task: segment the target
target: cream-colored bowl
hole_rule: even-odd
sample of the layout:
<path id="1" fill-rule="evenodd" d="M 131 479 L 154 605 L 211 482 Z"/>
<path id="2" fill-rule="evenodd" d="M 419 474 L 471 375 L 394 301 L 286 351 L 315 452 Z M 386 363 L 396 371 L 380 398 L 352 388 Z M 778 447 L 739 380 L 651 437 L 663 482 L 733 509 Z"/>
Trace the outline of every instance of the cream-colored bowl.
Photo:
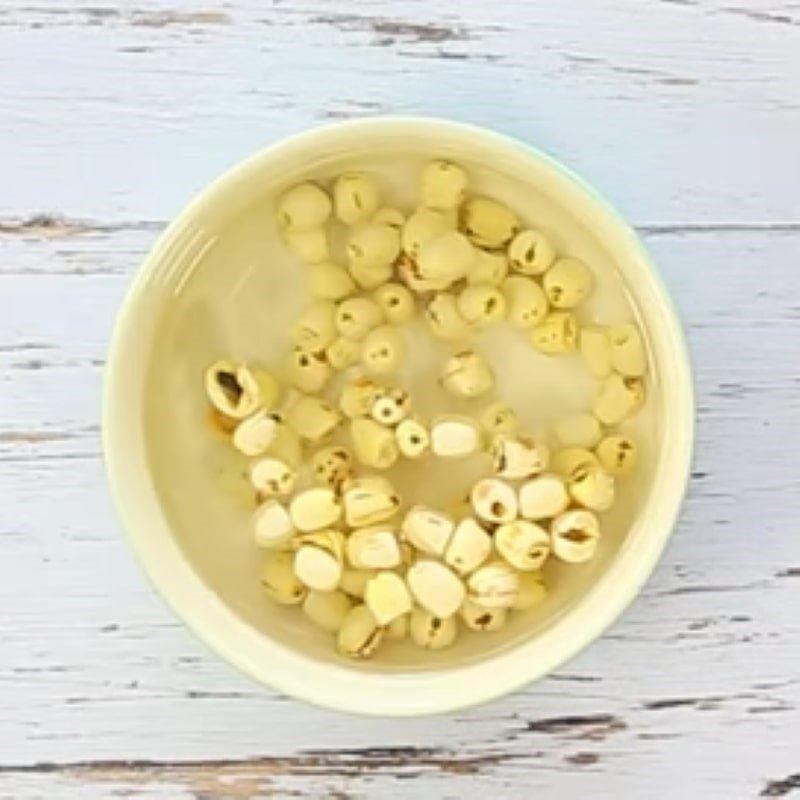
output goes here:
<path id="1" fill-rule="evenodd" d="M 326 706 L 367 714 L 416 715 L 465 707 L 508 692 L 553 670 L 602 633 L 634 598 L 656 563 L 674 525 L 687 481 L 693 441 L 693 404 L 690 368 L 679 323 L 654 268 L 633 231 L 589 187 L 549 158 L 513 140 L 485 130 L 435 119 L 384 118 L 344 123 L 312 130 L 267 148 L 215 181 L 168 227 L 141 268 L 121 310 L 110 349 L 104 399 L 104 446 L 112 489 L 124 526 L 149 577 L 177 614 L 212 648 L 253 678 L 289 694 Z M 314 629 L 297 608 L 278 607 L 264 597 L 257 582 L 261 558 L 249 536 L 248 519 L 253 503 L 242 474 L 245 466 L 210 423 L 201 379 L 206 364 L 222 356 L 274 363 L 286 347 L 285 330 L 306 299 L 301 269 L 282 245 L 272 217 L 275 196 L 306 177 L 331 177 L 346 168 L 361 167 L 379 172 L 397 192 L 390 200 L 410 204 L 418 166 L 431 157 L 448 157 L 468 167 L 475 188 L 505 199 L 527 219 L 552 235 L 560 251 L 583 257 L 596 273 L 596 291 L 584 315 L 607 323 L 634 316 L 645 331 L 651 358 L 648 404 L 632 429 L 642 442 L 642 469 L 620 492 L 621 502 L 607 518 L 599 556 L 588 565 L 550 568 L 551 595 L 543 606 L 514 616 L 510 624 L 499 632 L 463 635 L 451 649 L 431 652 L 392 642 L 372 663 L 349 663 L 335 654 L 329 635 Z M 500 333 L 488 336 L 484 346 L 498 354 L 500 395 L 531 415 L 586 402 L 591 388 L 576 359 L 548 359 Z M 459 471 L 434 467 L 400 478 L 433 502 L 442 502 L 458 489 Z M 432 381 L 418 378 L 441 354 L 440 345 L 417 346 L 417 388 L 423 398 Z"/>

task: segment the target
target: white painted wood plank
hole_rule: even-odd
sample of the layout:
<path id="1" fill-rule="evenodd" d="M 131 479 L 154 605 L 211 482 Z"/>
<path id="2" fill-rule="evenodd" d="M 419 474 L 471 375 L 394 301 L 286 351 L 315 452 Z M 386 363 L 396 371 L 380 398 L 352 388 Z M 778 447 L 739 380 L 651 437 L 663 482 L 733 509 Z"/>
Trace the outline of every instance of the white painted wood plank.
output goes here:
<path id="1" fill-rule="evenodd" d="M 489 755 L 473 762 L 456 753 L 404 749 L 348 754 L 332 759 L 316 752 L 295 760 L 267 759 L 246 763 L 213 763 L 206 766 L 193 765 L 147 766 L 122 764 L 77 766 L 61 773 L 10 774 L 0 778 L 0 792 L 4 783 L 13 791 L 13 800 L 37 800 L 44 797 L 68 797 L 83 800 L 110 800 L 114 798 L 168 798 L 174 800 L 293 797 L 325 798 L 440 798 L 447 800 L 484 797 L 515 798 L 530 794 L 547 799 L 586 796 L 603 800 L 620 797 L 669 798 L 682 791 L 693 797 L 699 789 L 708 800 L 757 797 L 784 797 L 798 787 L 798 774 L 746 784 L 736 783 L 730 772 L 730 762 L 712 758 L 697 771 L 684 769 L 686 753 L 680 745 L 650 740 L 635 744 L 641 755 L 636 773 L 626 772 L 615 758 L 606 764 L 594 758 L 593 743 L 603 730 L 603 723 L 582 732 L 572 731 L 574 754 L 551 760 L 545 751 L 529 750 L 527 754 Z M 675 761 L 669 774 L 652 769 L 654 751 L 672 749 Z M 740 729 L 741 737 L 750 733 Z"/>
<path id="2" fill-rule="evenodd" d="M 16 798 L 46 796 L 107 797 L 119 789 L 147 796 L 248 796 L 257 790 L 316 797 L 331 791 L 384 796 L 474 796 L 530 788 L 546 796 L 644 794 L 707 787 L 709 797 L 749 796 L 797 771 L 794 747 L 798 731 L 800 628 L 795 612 L 800 594 L 800 554 L 793 531 L 800 507 L 795 461 L 800 435 L 797 359 L 800 349 L 800 311 L 791 286 L 799 231 L 644 232 L 686 319 L 697 371 L 700 426 L 695 479 L 678 532 L 653 580 L 619 626 L 558 674 L 507 699 L 457 715 L 412 721 L 359 720 L 315 709 L 261 690 L 204 651 L 154 597 L 123 543 L 104 487 L 97 428 L 98 398 L 106 338 L 135 257 L 146 249 L 154 232 L 121 230 L 39 240 L 7 235 L 0 246 L 0 374 L 3 409 L 0 436 L 0 504 L 2 655 L 0 668 L 0 788 Z M 78 764 L 108 759 L 167 761 L 163 767 Z M 61 764 L 56 773 L 18 772 L 38 763 Z M 234 760 L 231 765 L 191 766 L 200 759 Z"/>
<path id="3" fill-rule="evenodd" d="M 0 217 L 53 210 L 78 216 L 132 220 L 169 218 L 215 174 L 265 143 L 313 123 L 365 114 L 394 112 L 440 114 L 496 127 L 547 149 L 594 182 L 635 222 L 785 222 L 799 219 L 800 136 L 800 28 L 796 4 L 773 2 L 586 0 L 578 13 L 567 13 L 557 0 L 533 3 L 512 0 L 444 2 L 365 0 L 356 6 L 329 0 L 249 0 L 224 4 L 192 0 L 131 3 L 7 2 L 0 8 L 0 165 L 8 191 L 0 195 Z"/>

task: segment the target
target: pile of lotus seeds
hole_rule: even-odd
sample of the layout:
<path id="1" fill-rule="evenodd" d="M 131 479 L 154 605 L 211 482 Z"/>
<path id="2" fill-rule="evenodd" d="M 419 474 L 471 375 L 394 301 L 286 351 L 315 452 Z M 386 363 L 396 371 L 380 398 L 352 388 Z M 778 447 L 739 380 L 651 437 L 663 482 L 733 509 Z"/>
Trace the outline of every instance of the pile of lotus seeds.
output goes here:
<path id="1" fill-rule="evenodd" d="M 233 447 L 250 460 L 247 472 L 258 499 L 251 525 L 255 542 L 267 555 L 260 580 L 267 595 L 279 604 L 299 605 L 312 623 L 335 636 L 337 651 L 350 658 L 368 658 L 384 641 L 408 638 L 421 648 L 436 649 L 452 645 L 460 628 L 492 632 L 505 624 L 508 614 L 541 604 L 548 593 L 540 570 L 550 557 L 569 563 L 584 563 L 594 556 L 602 530 L 598 515 L 613 506 L 617 482 L 635 469 L 636 443 L 614 429 L 638 411 L 644 402 L 645 347 L 635 324 L 581 327 L 574 313 L 592 290 L 592 272 L 579 259 L 560 256 L 543 232 L 524 228 L 514 211 L 495 199 L 470 194 L 467 171 L 452 162 L 434 161 L 423 168 L 417 207 L 410 212 L 382 205 L 378 179 L 361 171 L 340 175 L 329 190 L 311 181 L 290 188 L 277 201 L 277 222 L 286 244 L 306 266 L 312 301 L 290 330 L 292 346 L 279 371 L 226 360 L 211 364 L 205 375 L 206 394 Z M 591 410 L 560 420 L 545 436 L 522 432 L 515 411 L 493 397 L 493 367 L 470 344 L 474 333 L 504 323 L 519 331 L 536 351 L 553 357 L 579 352 L 599 386 Z M 412 398 L 394 379 L 407 351 L 404 326 L 420 314 L 432 335 L 453 345 L 437 379 L 447 393 L 475 404 L 475 414 L 446 414 L 427 420 L 414 413 Z M 451 460 L 483 458 L 485 470 L 456 512 L 423 506 L 399 496 L 390 478 L 392 467 L 405 459 L 440 459 L 444 471 Z M 331 263 L 332 227 L 345 226 L 347 267 Z"/>

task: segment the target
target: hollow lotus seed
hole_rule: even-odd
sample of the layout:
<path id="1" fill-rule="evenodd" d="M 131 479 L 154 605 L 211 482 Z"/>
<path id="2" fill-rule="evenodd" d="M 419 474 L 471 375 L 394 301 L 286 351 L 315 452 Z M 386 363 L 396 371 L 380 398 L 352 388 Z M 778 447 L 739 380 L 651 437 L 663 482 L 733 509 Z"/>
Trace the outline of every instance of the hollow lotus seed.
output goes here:
<path id="1" fill-rule="evenodd" d="M 507 612 L 505 608 L 487 608 L 467 599 L 464 603 L 459 611 L 459 615 L 462 621 L 469 629 L 477 631 L 492 631 L 497 630 L 503 626 L 507 619 Z"/>
<path id="2" fill-rule="evenodd" d="M 337 649 L 341 654 L 354 659 L 365 659 L 374 654 L 381 642 L 383 635 L 383 629 L 379 626 L 372 613 L 365 605 L 359 605 L 354 607 L 348 612 L 338 633 L 337 642 Z"/>
<path id="3" fill-rule="evenodd" d="M 341 420 L 341 414 L 326 401 L 318 397 L 310 395 L 299 395 L 286 411 L 286 422 L 304 441 L 314 444 L 319 443 L 331 434 L 339 424 Z"/>
<path id="4" fill-rule="evenodd" d="M 419 207 L 407 219 L 401 234 L 401 242 L 403 251 L 414 259 L 418 257 L 422 247 L 429 241 L 447 232 L 455 229 L 457 221 L 455 213 L 428 208 Z"/>
<path id="5" fill-rule="evenodd" d="M 336 301 L 341 300 L 355 293 L 356 287 L 353 279 L 345 268 L 330 263 L 318 263 L 311 266 L 308 273 L 309 289 L 312 295 L 319 299 Z"/>
<path id="6" fill-rule="evenodd" d="M 269 413 L 264 409 L 239 422 L 232 435 L 232 443 L 237 450 L 247 456 L 256 456 L 264 453 L 272 443 L 276 435 L 278 423 L 274 415 Z"/>
<path id="7" fill-rule="evenodd" d="M 508 274 L 508 263 L 504 253 L 488 251 L 475 247 L 475 257 L 466 278 L 469 284 L 489 284 L 495 286 L 500 286 Z"/>
<path id="8" fill-rule="evenodd" d="M 267 452 L 271 456 L 281 460 L 292 467 L 296 470 L 300 467 L 302 459 L 302 444 L 300 438 L 297 433 L 286 424 L 281 421 L 278 425 L 275 435 Z"/>
<path id="9" fill-rule="evenodd" d="M 205 377 L 206 394 L 213 407 L 225 417 L 235 420 L 240 420 L 251 415 L 260 408 L 272 409 L 277 402 L 280 390 L 277 382 L 271 374 L 259 368 L 251 368 L 245 365 L 238 365 L 225 360 L 215 362 L 206 370 Z"/>
<path id="10" fill-rule="evenodd" d="M 301 347 L 295 346 L 288 355 L 285 366 L 286 378 L 290 384 L 301 391 L 313 394 L 322 390 L 332 375 L 332 370 L 330 365 L 327 361 L 324 354 L 309 351 Z"/>
<path id="11" fill-rule="evenodd" d="M 409 633 L 413 642 L 421 648 L 435 650 L 442 649 L 452 645 L 456 638 L 458 631 L 458 625 L 455 617 L 450 617 L 443 619 L 421 608 L 415 608 L 411 613 L 409 624 Z"/>
<path id="12" fill-rule="evenodd" d="M 499 477 L 511 479 L 522 479 L 541 472 L 546 468 L 549 461 L 549 450 L 543 443 L 524 437 L 501 434 L 493 438 L 490 450 L 495 474 Z"/>
<path id="13" fill-rule="evenodd" d="M 542 232 L 530 229 L 521 231 L 515 236 L 508 248 L 508 259 L 512 270 L 525 275 L 541 275 L 547 271 L 553 263 L 556 255 L 554 246 Z"/>
<path id="14" fill-rule="evenodd" d="M 400 506 L 400 499 L 389 481 L 376 476 L 353 479 L 345 488 L 343 495 L 346 522 L 349 527 L 362 527 L 374 525 L 388 519 L 396 514 Z"/>
<path id="15" fill-rule="evenodd" d="M 547 597 L 547 587 L 541 574 L 537 572 L 526 572 L 519 575 L 519 589 L 517 597 L 512 607 L 514 610 L 523 611 L 527 610 L 543 603 Z"/>
<path id="16" fill-rule="evenodd" d="M 307 617 L 318 627 L 330 633 L 337 633 L 341 628 L 347 615 L 352 607 L 351 601 L 345 593 L 341 591 L 322 592 L 310 591 L 303 602 L 303 610 Z"/>
<path id="17" fill-rule="evenodd" d="M 250 465 L 248 471 L 249 479 L 259 498 L 264 499 L 272 497 L 285 497 L 291 494 L 294 489 L 297 479 L 297 472 L 286 462 L 273 456 L 266 456 L 253 461 Z"/>
<path id="18" fill-rule="evenodd" d="M 401 366 L 406 350 L 405 338 L 402 331 L 392 326 L 384 325 L 374 329 L 367 334 L 363 341 L 361 351 L 361 362 L 368 371 L 377 374 L 386 374 L 394 372 Z"/>
<path id="19" fill-rule="evenodd" d="M 436 419 L 431 428 L 430 437 L 432 453 L 443 458 L 461 458 L 477 453 L 481 446 L 481 434 L 479 428 L 471 418 L 464 416 L 447 416 Z"/>
<path id="20" fill-rule="evenodd" d="M 369 378 L 357 378 L 343 387 L 340 395 L 339 404 L 340 409 L 345 416 L 352 418 L 368 416 L 376 399 L 384 391 L 384 387 Z"/>
<path id="21" fill-rule="evenodd" d="M 360 344 L 355 340 L 339 336 L 326 348 L 325 355 L 328 362 L 333 369 L 338 370 L 343 370 L 357 362 L 360 358 L 361 348 Z"/>
<path id="22" fill-rule="evenodd" d="M 348 538 L 346 547 L 348 561 L 354 568 L 371 570 L 382 569 L 390 569 L 401 565 L 401 554 L 400 547 L 394 532 L 391 528 L 378 525 L 373 527 L 360 528 L 352 532 Z"/>
<path id="23" fill-rule="evenodd" d="M 472 517 L 466 517 L 456 525 L 445 551 L 444 558 L 445 562 L 460 575 L 467 575 L 479 567 L 488 557 L 492 549 L 492 539 L 483 527 Z"/>
<path id="24" fill-rule="evenodd" d="M 294 232 L 311 230 L 320 228 L 329 218 L 332 206 L 330 198 L 321 188 L 312 183 L 302 183 L 286 191 L 279 199 L 277 203 L 277 217 L 279 226 L 284 230 Z"/>
<path id="25" fill-rule="evenodd" d="M 598 512 L 608 511 L 613 504 L 615 496 L 615 479 L 600 467 L 594 466 L 590 466 L 577 469 L 568 479 L 568 491 L 575 502 L 585 508 Z"/>
<path id="26" fill-rule="evenodd" d="M 538 520 L 551 518 L 563 512 L 569 506 L 570 498 L 564 479 L 559 475 L 549 473 L 540 475 L 524 483 L 519 489 L 519 512 L 522 517 L 529 520 Z"/>
<path id="27" fill-rule="evenodd" d="M 373 290 L 390 281 L 393 275 L 393 269 L 391 264 L 379 266 L 366 266 L 362 264 L 351 264 L 349 267 L 349 273 L 357 286 L 361 289 L 368 291 Z"/>
<path id="28" fill-rule="evenodd" d="M 507 308 L 505 298 L 498 287 L 487 284 L 475 284 L 466 286 L 459 294 L 457 300 L 457 308 L 464 320 L 470 325 L 481 328 L 494 324 L 505 318 Z"/>
<path id="29" fill-rule="evenodd" d="M 426 207 L 443 210 L 448 210 L 456 208 L 464 198 L 468 180 L 465 170 L 452 162 L 441 160 L 437 160 L 429 163 L 423 170 L 420 186 L 420 203 Z"/>
<path id="30" fill-rule="evenodd" d="M 396 618 L 386 626 L 384 628 L 384 637 L 386 640 L 397 641 L 403 640 L 408 636 L 409 628 L 409 613 Z"/>
<path id="31" fill-rule="evenodd" d="M 550 466 L 553 471 L 566 477 L 572 476 L 577 470 L 585 468 L 598 466 L 599 462 L 595 454 L 585 448 L 565 448 L 555 452 L 552 458 Z"/>
<path id="32" fill-rule="evenodd" d="M 365 297 L 353 297 L 343 301 L 337 306 L 335 318 L 336 326 L 341 335 L 354 340 L 361 340 L 372 330 L 383 322 L 383 314 L 378 304 L 372 299 Z"/>
<path id="33" fill-rule="evenodd" d="M 603 424 L 611 426 L 618 424 L 638 411 L 644 402 L 644 384 L 641 378 L 627 377 L 615 373 L 606 378 L 601 386 L 593 406 L 593 413 Z"/>
<path id="34" fill-rule="evenodd" d="M 484 565 L 471 574 L 467 580 L 468 597 L 472 602 L 487 608 L 507 608 L 512 606 L 516 600 L 519 589 L 519 575 L 507 562 L 499 560 L 495 560 Z"/>
<path id="35" fill-rule="evenodd" d="M 355 418 L 350 423 L 350 435 L 353 443 L 354 453 L 357 460 L 364 465 L 378 469 L 387 469 L 393 465 L 399 456 L 399 451 L 393 430 L 381 424 L 370 418 Z"/>
<path id="36" fill-rule="evenodd" d="M 563 311 L 555 311 L 549 313 L 542 322 L 531 329 L 530 334 L 530 341 L 533 347 L 540 352 L 547 355 L 559 355 L 571 352 L 576 349 L 579 332 L 578 323 L 571 313 Z"/>
<path id="37" fill-rule="evenodd" d="M 548 533 L 545 529 L 534 523 L 526 520 L 517 520 L 500 526 L 496 529 L 494 537 L 495 546 L 499 554 L 514 568 L 523 571 L 532 571 L 540 569 L 550 554 L 550 538 Z"/>
<path id="38" fill-rule="evenodd" d="M 293 567 L 296 576 L 304 585 L 313 590 L 323 592 L 332 592 L 338 587 L 342 572 L 342 561 L 343 535 L 337 531 L 320 531 L 312 535 L 301 539 L 294 558 Z"/>
<path id="39" fill-rule="evenodd" d="M 364 594 L 368 581 L 376 574 L 376 570 L 360 569 L 351 569 L 345 568 L 340 579 L 340 590 L 344 592 L 350 597 L 358 599 L 363 599 Z"/>
<path id="40" fill-rule="evenodd" d="M 632 324 L 624 324 L 610 327 L 608 331 L 608 336 L 611 364 L 614 370 L 625 376 L 632 377 L 639 377 L 645 374 L 647 363 L 645 349 L 640 333 L 636 326 Z"/>
<path id="41" fill-rule="evenodd" d="M 504 434 L 512 434 L 516 433 L 519 427 L 519 422 L 515 411 L 510 407 L 503 403 L 497 402 L 490 405 L 483 410 L 480 415 L 480 421 L 487 433 L 491 435 Z"/>
<path id="42" fill-rule="evenodd" d="M 327 528 L 337 522 L 342 514 L 342 508 L 334 491 L 329 488 L 312 488 L 299 493 L 292 499 L 289 508 L 289 513 L 293 524 L 299 531 L 306 532 L 316 531 Z"/>
<path id="43" fill-rule="evenodd" d="M 443 555 L 455 528 L 454 522 L 445 514 L 423 506 L 414 506 L 407 513 L 402 523 L 401 534 L 404 541 L 411 545 L 419 551 L 430 555 L 439 556 Z"/>
<path id="44" fill-rule="evenodd" d="M 429 240 L 422 245 L 417 256 L 417 267 L 419 275 L 425 280 L 444 281 L 451 283 L 467 276 L 474 262 L 475 258 L 474 249 L 467 238 L 458 231 L 448 231 Z"/>
<path id="45" fill-rule="evenodd" d="M 448 359 L 443 368 L 441 379 L 442 386 L 453 395 L 466 398 L 475 398 L 489 391 L 494 386 L 494 375 L 490 365 L 483 356 L 473 351 L 461 351 Z"/>
<path id="46" fill-rule="evenodd" d="M 595 451 L 601 465 L 608 473 L 616 477 L 624 477 L 630 474 L 635 468 L 638 456 L 638 451 L 634 442 L 628 437 L 621 435 L 611 435 L 600 441 Z"/>
<path id="47" fill-rule="evenodd" d="M 336 306 L 332 301 L 322 300 L 315 303 L 304 311 L 291 327 L 290 334 L 294 344 L 307 351 L 316 352 L 322 351 L 333 342 L 337 334 L 335 319 Z"/>
<path id="48" fill-rule="evenodd" d="M 553 307 L 559 309 L 571 309 L 580 304 L 589 294 L 592 284 L 591 271 L 580 261 L 573 258 L 565 258 L 557 261 L 545 274 L 543 280 L 543 288 L 548 300 Z"/>
<path id="49" fill-rule="evenodd" d="M 437 561 L 431 560 L 421 560 L 412 565 L 407 572 L 407 580 L 410 591 L 417 603 L 423 608 L 438 618 L 447 618 L 456 612 L 462 604 L 466 594 L 464 586 L 459 577 L 445 565 Z"/>
<path id="50" fill-rule="evenodd" d="M 410 257 L 402 254 L 396 263 L 396 267 L 398 276 L 407 287 L 415 294 L 426 294 L 443 290 L 448 288 L 453 281 L 448 278 L 435 279 L 425 278 L 420 275 L 418 264 Z"/>
<path id="51" fill-rule="evenodd" d="M 379 205 L 379 194 L 377 184 L 369 175 L 361 172 L 349 172 L 340 176 L 334 183 L 334 205 L 336 215 L 340 221 L 346 225 L 353 225 L 367 220 L 375 214 Z"/>
<path id="52" fill-rule="evenodd" d="M 260 547 L 271 549 L 280 547 L 290 540 L 295 532 L 295 527 L 287 510 L 281 502 L 275 499 L 269 499 L 256 509 L 252 519 L 253 537 L 256 544 Z"/>
<path id="53" fill-rule="evenodd" d="M 370 409 L 370 415 L 377 422 L 385 426 L 394 426 L 400 423 L 408 414 L 410 407 L 410 397 L 404 390 L 395 388 L 387 388 L 380 391 L 374 399 Z"/>
<path id="54" fill-rule="evenodd" d="M 368 270 L 372 269 L 379 270 L 391 266 L 400 252 L 400 235 L 397 229 L 388 225 L 370 223 L 354 228 L 349 236 L 346 247 L 346 251 L 351 269 L 355 267 Z"/>
<path id="55" fill-rule="evenodd" d="M 348 449 L 340 445 L 330 445 L 319 450 L 312 456 L 311 463 L 312 473 L 315 481 L 336 490 L 340 489 L 344 482 L 353 476 L 353 461 Z"/>
<path id="56" fill-rule="evenodd" d="M 515 235 L 519 229 L 519 222 L 517 216 L 506 206 L 500 202 L 486 197 L 474 197 L 465 202 L 462 211 L 462 223 L 465 233 L 475 245 L 492 249 L 497 249 L 505 247 Z"/>
<path id="57" fill-rule="evenodd" d="M 385 626 L 411 611 L 413 604 L 411 596 L 404 580 L 397 574 L 390 572 L 380 572 L 367 583 L 365 590 L 364 600 L 379 625 Z"/>
<path id="58" fill-rule="evenodd" d="M 405 216 L 403 212 L 397 208 L 391 207 L 383 207 L 378 209 L 372 217 L 371 221 L 376 224 L 388 225 L 401 231 L 405 221 Z"/>
<path id="59" fill-rule="evenodd" d="M 424 425 L 417 420 L 413 419 L 405 419 L 400 422 L 395 430 L 395 437 L 401 454 L 407 458 L 413 459 L 418 458 L 428 450 L 430 445 L 430 435 Z"/>
<path id="60" fill-rule="evenodd" d="M 591 511 L 581 510 L 573 510 L 565 512 L 554 519 L 551 524 L 551 538 L 553 553 L 561 560 L 570 563 L 581 563 L 589 560 L 595 555 L 600 535 L 600 530 L 597 518 Z"/>
<path id="61" fill-rule="evenodd" d="M 460 312 L 456 297 L 447 293 L 436 293 L 427 304 L 424 311 L 425 318 L 431 333 L 438 338 L 451 341 L 468 339 L 472 332 L 472 328 Z"/>
<path id="62" fill-rule="evenodd" d="M 506 302 L 507 310 L 507 319 L 512 326 L 522 329 L 528 329 L 541 323 L 547 315 L 548 309 L 548 302 L 544 292 L 537 282 L 531 278 L 519 274 L 505 278 L 500 287 Z"/>
<path id="63" fill-rule="evenodd" d="M 516 492 L 512 487 L 497 479 L 486 478 L 478 481 L 472 489 L 470 496 L 472 505 L 476 513 L 482 520 L 494 524 L 500 524 L 510 522 L 516 518 L 518 509 L 518 502 Z"/>
<path id="64" fill-rule="evenodd" d="M 260 580 L 261 585 L 266 594 L 277 603 L 284 605 L 292 605 L 302 603 L 307 593 L 307 589 L 296 576 L 293 569 L 294 553 L 287 551 L 274 551 L 269 553 L 261 571 Z"/>
<path id="65" fill-rule="evenodd" d="M 408 288 L 398 283 L 386 283 L 373 292 L 373 298 L 380 307 L 387 321 L 392 324 L 399 325 L 407 322 L 412 319 L 416 311 L 414 297 Z"/>

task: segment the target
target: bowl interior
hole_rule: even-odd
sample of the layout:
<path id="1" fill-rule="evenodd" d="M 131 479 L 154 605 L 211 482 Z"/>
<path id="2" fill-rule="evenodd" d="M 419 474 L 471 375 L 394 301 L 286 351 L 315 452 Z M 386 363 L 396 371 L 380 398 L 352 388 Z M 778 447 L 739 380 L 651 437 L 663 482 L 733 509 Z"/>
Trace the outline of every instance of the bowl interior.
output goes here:
<path id="1" fill-rule="evenodd" d="M 443 134 L 436 138 L 378 134 L 361 133 L 251 162 L 247 172 L 213 190 L 149 265 L 148 286 L 158 309 L 142 326 L 151 343 L 142 388 L 144 404 L 144 443 L 155 492 L 177 543 L 199 578 L 241 621 L 272 640 L 321 662 L 333 662 L 354 671 L 428 671 L 489 658 L 539 634 L 578 603 L 608 570 L 632 535 L 646 536 L 648 531 L 633 524 L 649 504 L 663 431 L 663 388 L 655 358 L 646 410 L 626 428 L 642 443 L 642 466 L 635 477 L 620 486 L 618 505 L 604 517 L 604 535 L 597 559 L 581 567 L 551 563 L 545 570 L 552 593 L 544 605 L 523 614 L 513 614 L 507 627 L 495 633 L 462 635 L 452 649 L 423 653 L 407 643 L 388 643 L 374 661 L 346 664 L 334 653 L 330 636 L 314 628 L 296 608 L 280 608 L 264 597 L 257 579 L 263 556 L 252 543 L 248 523 L 255 503 L 245 475 L 246 459 L 236 454 L 213 423 L 203 393 L 203 373 L 208 363 L 223 357 L 259 362 L 277 369 L 288 345 L 287 328 L 309 299 L 303 266 L 282 245 L 274 220 L 275 196 L 294 183 L 308 178 L 327 180 L 347 169 L 365 169 L 381 176 L 387 204 L 411 208 L 420 166 L 433 156 L 452 158 L 468 168 L 473 190 L 506 200 L 526 221 L 550 234 L 560 253 L 578 256 L 591 266 L 597 283 L 591 300 L 580 312 L 582 322 L 612 323 L 636 318 L 647 332 L 647 321 L 619 264 L 626 257 L 592 216 L 564 190 L 563 175 L 555 181 L 550 165 L 529 154 Z M 475 339 L 496 367 L 499 397 L 512 403 L 528 427 L 540 427 L 556 414 L 587 409 L 593 386 L 577 356 L 553 359 L 536 354 L 520 335 L 502 326 Z M 420 328 L 411 328 L 410 364 L 398 381 L 409 388 L 419 411 L 475 411 L 487 401 L 456 402 L 440 394 L 435 377 L 443 359 L 453 348 L 436 342 Z M 398 479 L 403 497 L 449 509 L 487 465 L 478 461 L 462 465 L 431 460 L 405 466 Z"/>

